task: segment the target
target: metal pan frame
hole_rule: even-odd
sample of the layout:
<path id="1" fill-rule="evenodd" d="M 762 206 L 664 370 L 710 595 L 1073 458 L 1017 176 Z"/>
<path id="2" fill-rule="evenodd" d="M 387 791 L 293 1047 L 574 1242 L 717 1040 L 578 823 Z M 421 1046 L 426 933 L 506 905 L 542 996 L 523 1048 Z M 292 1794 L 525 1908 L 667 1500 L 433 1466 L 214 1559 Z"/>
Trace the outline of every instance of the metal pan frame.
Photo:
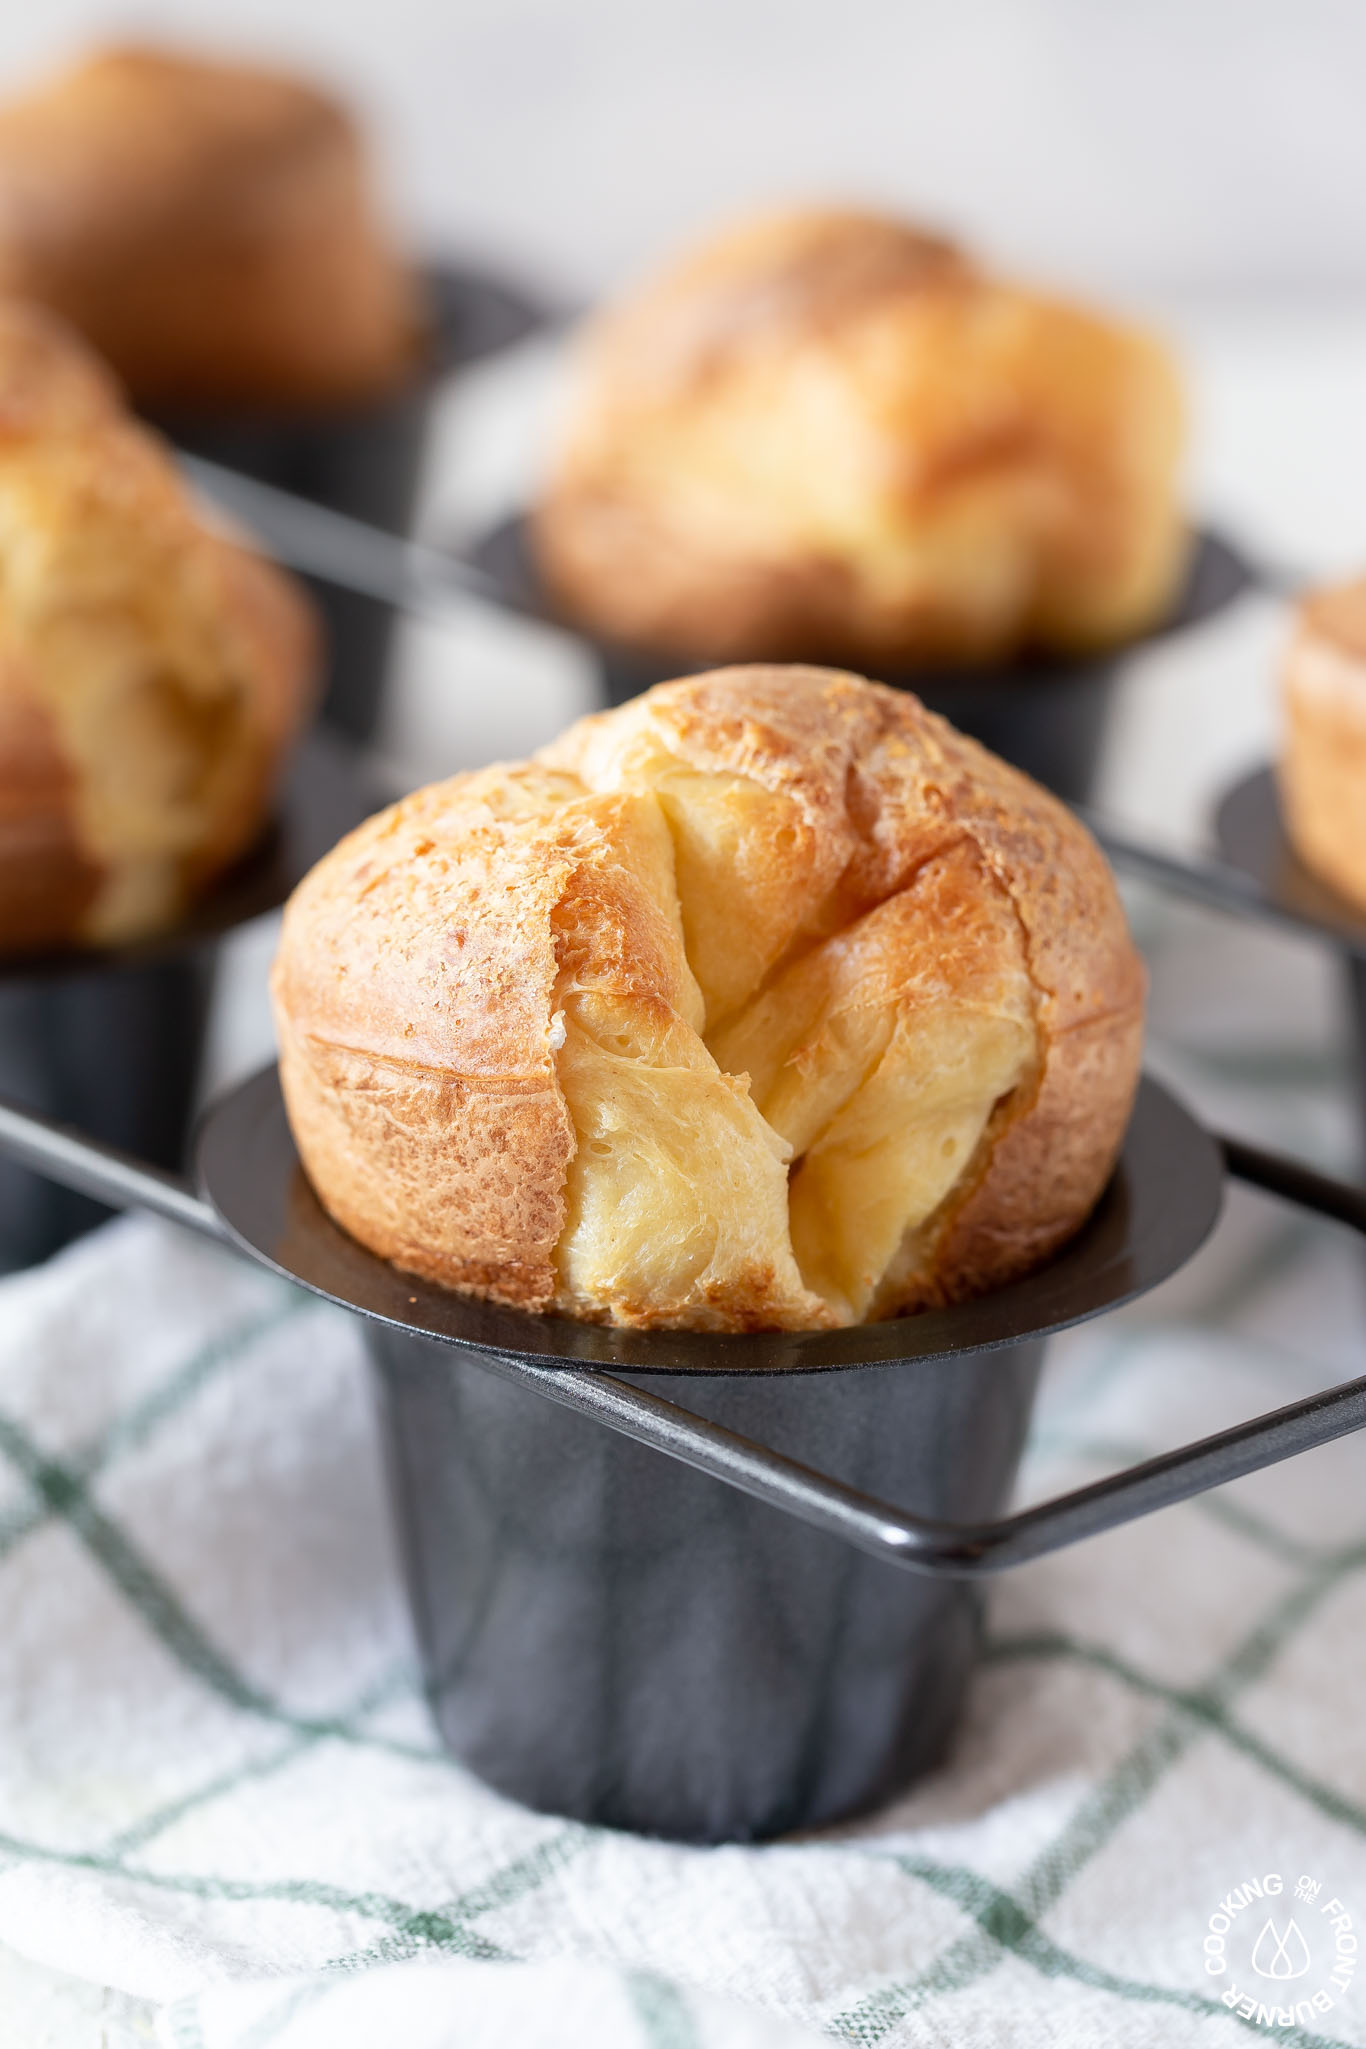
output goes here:
<path id="1" fill-rule="evenodd" d="M 1213 820 L 1216 856 L 1173 854 L 1150 845 L 1085 807 L 1075 808 L 1116 867 L 1219 910 L 1256 918 L 1289 932 L 1327 942 L 1350 958 L 1366 961 L 1366 917 L 1310 874 L 1292 850 L 1282 823 L 1273 770 L 1267 766 L 1243 776 L 1227 790 L 1217 804 Z"/>
<path id="2" fill-rule="evenodd" d="M 1030 1560 L 1366 1427 L 1366 1377 L 1349 1381 L 996 1521 L 969 1525 L 940 1523 L 860 1492 L 592 1366 L 569 1363 L 538 1348 L 550 1326 L 532 1317 L 520 1317 L 521 1345 L 500 1338 L 479 1305 L 463 1305 L 470 1317 L 463 1337 L 449 1328 L 434 1334 L 469 1346 L 486 1369 L 771 1504 L 878 1557 L 917 1572 L 970 1579 Z M 222 1244 L 278 1264 L 232 1227 L 210 1196 L 187 1183 L 7 1104 L 0 1105 L 0 1152 L 114 1206 L 149 1208 Z M 1214 1162 L 1235 1177 L 1366 1235 L 1366 1193 L 1236 1140 L 1206 1135 Z M 273 1069 L 217 1104 L 205 1128 L 200 1157 L 211 1181 L 227 1120 L 245 1110 L 270 1124 Z M 617 1365 L 632 1371 L 677 1370 L 687 1350 L 673 1334 L 611 1333 Z M 433 1335 L 419 1283 L 400 1284 L 405 1299 L 382 1310 L 339 1293 L 331 1298 L 357 1313 L 384 1316 L 419 1335 Z M 1029 1333 L 1007 1326 L 992 1339 L 965 1317 L 962 1344 L 955 1344 L 951 1320 L 990 1303 L 944 1312 L 937 1355 L 1015 1342 Z M 866 1363 L 869 1344 L 900 1344 L 903 1369 L 914 1370 L 905 1345 L 918 1319 L 900 1325 L 868 1326 L 843 1335 Z M 1164 1107 L 1168 1137 L 1184 1124 L 1197 1136 L 1187 1163 L 1201 1161 L 1200 1130 L 1162 1089 L 1147 1083 L 1146 1102 Z M 395 1286 L 394 1271 L 352 1247 L 373 1285 Z M 1125 1298 L 1122 1289 L 1077 1313 L 1091 1316 Z M 448 1316 L 459 1316 L 462 1304 L 449 1297 Z M 1041 1322 L 1045 1330 L 1076 1318 Z"/>

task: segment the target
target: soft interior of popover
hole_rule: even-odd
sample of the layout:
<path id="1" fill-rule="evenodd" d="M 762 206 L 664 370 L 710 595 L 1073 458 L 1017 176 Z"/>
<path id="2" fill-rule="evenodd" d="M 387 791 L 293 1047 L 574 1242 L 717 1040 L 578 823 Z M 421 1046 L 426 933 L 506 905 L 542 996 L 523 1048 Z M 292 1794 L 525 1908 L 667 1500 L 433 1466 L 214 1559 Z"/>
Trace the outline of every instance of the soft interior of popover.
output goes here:
<path id="1" fill-rule="evenodd" d="M 234 811 L 247 757 L 249 703 L 245 677 L 210 592 L 194 587 L 202 566 L 184 557 L 185 512 L 134 439 L 113 428 L 94 447 L 75 440 L 26 451 L 23 465 L 0 463 L 0 636 L 22 650 L 24 681 L 46 709 L 73 775 L 72 794 L 81 841 L 105 878 L 87 918 L 85 937 L 105 941 L 132 938 L 175 916 L 185 893 L 186 865 L 219 818 Z"/>
<path id="2" fill-rule="evenodd" d="M 1010 899 L 965 837 L 923 862 L 900 890 L 831 927 L 838 896 L 800 888 L 807 824 L 795 802 L 741 776 L 698 773 L 648 738 L 649 761 L 628 756 L 584 780 L 561 771 L 502 771 L 494 807 L 505 817 L 551 818 L 574 866 L 553 918 L 558 966 L 549 1039 L 578 1144 L 568 1174 L 566 1222 L 556 1252 L 563 1308 L 640 1324 L 716 1320 L 734 1328 L 736 1301 L 753 1303 L 755 1325 L 849 1323 L 902 1307 L 937 1219 L 981 1173 L 994 1115 L 1037 1072 L 1038 1033 L 1021 929 Z"/>

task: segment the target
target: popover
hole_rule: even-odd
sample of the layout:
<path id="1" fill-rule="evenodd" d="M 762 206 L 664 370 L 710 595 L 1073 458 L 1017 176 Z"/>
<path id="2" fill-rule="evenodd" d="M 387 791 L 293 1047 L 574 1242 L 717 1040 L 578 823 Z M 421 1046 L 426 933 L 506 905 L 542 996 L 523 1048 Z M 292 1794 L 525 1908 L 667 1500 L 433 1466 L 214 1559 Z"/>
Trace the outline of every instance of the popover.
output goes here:
<path id="1" fill-rule="evenodd" d="M 283 1090 L 300 1157 L 324 1206 L 361 1243 L 414 1274 L 503 1303 L 625 1325 L 734 1331 L 833 1327 L 965 1298 L 1024 1273 L 1076 1232 L 1109 1178 L 1138 1082 L 1145 979 L 1105 859 L 1066 807 L 902 693 L 824 669 L 743 666 L 661 686 L 616 711 L 582 720 L 529 761 L 461 775 L 408 796 L 343 840 L 305 879 L 288 904 L 272 981 Z"/>

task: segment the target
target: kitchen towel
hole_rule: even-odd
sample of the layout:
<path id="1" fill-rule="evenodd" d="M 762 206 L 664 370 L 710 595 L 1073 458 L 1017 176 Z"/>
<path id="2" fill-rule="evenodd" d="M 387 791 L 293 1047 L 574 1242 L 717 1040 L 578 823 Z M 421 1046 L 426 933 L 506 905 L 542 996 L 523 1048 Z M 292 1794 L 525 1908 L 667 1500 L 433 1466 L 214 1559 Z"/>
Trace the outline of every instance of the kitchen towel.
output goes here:
<path id="1" fill-rule="evenodd" d="M 551 2049 L 764 2049 L 822 2041 L 1003 2048 L 1366 2043 L 1366 1987 L 1355 1960 L 1366 1917 L 1366 1442 L 1352 1439 L 1005 1576 L 991 1588 L 985 1653 L 958 1742 L 944 1768 L 883 1812 L 821 1835 L 767 1846 L 695 1849 L 597 1831 L 524 1811 L 489 1792 L 441 1752 L 422 1700 L 386 1509 L 360 1329 L 339 1313 L 168 1225 L 129 1217 L 0 1289 L 0 1940 L 40 1965 L 105 1986 L 104 2040 L 192 2049 Z M 1366 1266 L 1359 1243 L 1259 1197 L 1236 1194 L 1214 1243 L 1156 1297 L 1055 1343 L 1025 1479 L 1034 1498 L 1363 1370 Z M 1334 1050 L 1299 1031 L 1304 986 L 1247 969 L 1249 941 L 1178 916 L 1147 937 L 1184 992 L 1180 1019 L 1161 1035 L 1169 1069 L 1217 1115 L 1341 1167 L 1352 1139 Z"/>

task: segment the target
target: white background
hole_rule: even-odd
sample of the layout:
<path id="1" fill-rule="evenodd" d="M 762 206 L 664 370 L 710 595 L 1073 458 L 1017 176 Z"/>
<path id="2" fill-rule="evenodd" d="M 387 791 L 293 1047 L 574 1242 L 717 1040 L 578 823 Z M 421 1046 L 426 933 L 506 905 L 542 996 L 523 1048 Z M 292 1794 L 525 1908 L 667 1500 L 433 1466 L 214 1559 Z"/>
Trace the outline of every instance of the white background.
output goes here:
<path id="1" fill-rule="evenodd" d="M 11 83 L 100 34 L 151 32 L 283 57 L 319 69 L 364 105 L 383 140 L 396 209 L 424 238 L 505 249 L 582 287 L 603 283 L 687 228 L 745 202 L 803 190 L 885 198 L 953 225 L 1021 264 L 1058 278 L 1146 295 L 1352 295 L 1366 291 L 1365 7 L 1347 0 L 877 0 L 276 0 L 10 1 L 0 12 L 0 81 Z"/>

